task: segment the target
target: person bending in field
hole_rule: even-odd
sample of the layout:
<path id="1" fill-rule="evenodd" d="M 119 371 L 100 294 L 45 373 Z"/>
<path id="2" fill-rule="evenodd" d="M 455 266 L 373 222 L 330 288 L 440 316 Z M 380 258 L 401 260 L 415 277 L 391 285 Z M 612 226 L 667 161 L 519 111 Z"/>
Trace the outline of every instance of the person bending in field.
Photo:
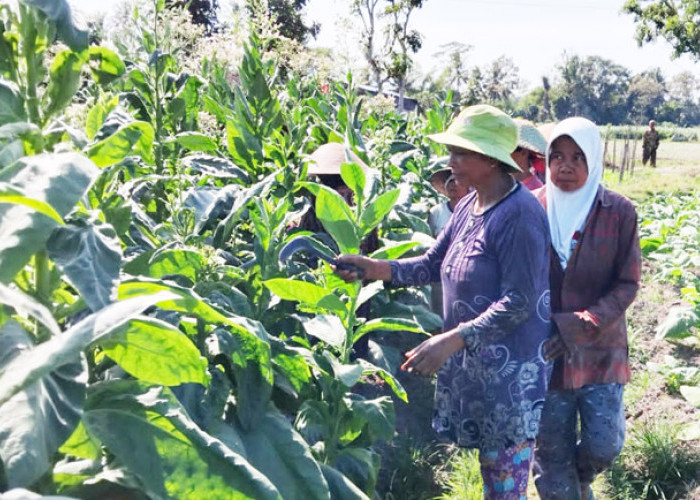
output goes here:
<path id="1" fill-rule="evenodd" d="M 641 255 L 636 211 L 628 199 L 601 186 L 603 167 L 603 154 L 600 132 L 595 124 L 585 118 L 576 117 L 563 120 L 552 131 L 547 152 L 547 184 L 535 194 L 546 209 L 551 235 L 550 283 L 553 337 L 545 346 L 545 355 L 555 363 L 544 407 L 535 451 L 534 474 L 536 487 L 542 500 L 588 500 L 593 498 L 591 484 L 598 473 L 610 466 L 622 449 L 625 433 L 625 414 L 623 406 L 623 387 L 630 379 L 625 312 L 636 296 L 641 278 Z"/>
<path id="2" fill-rule="evenodd" d="M 402 369 L 423 376 L 437 375 L 433 428 L 462 447 L 478 449 L 485 499 L 518 499 L 526 498 L 530 465 L 549 374 L 549 366 L 542 354 L 543 345 L 549 338 L 549 236 L 545 214 L 535 197 L 512 176 L 521 170 L 510 156 L 517 146 L 517 127 L 509 116 L 492 106 L 478 105 L 465 108 L 444 132 L 428 137 L 434 141 L 446 145 L 450 153 L 449 164 L 457 183 L 475 189 L 457 204 L 449 221 L 429 250 L 421 256 L 390 261 L 345 254 L 339 260 L 363 267 L 367 278 L 387 281 L 396 286 L 424 285 L 440 279 L 443 287 L 444 333 L 434 335 L 407 353 Z M 357 273 L 335 269 L 345 281 L 357 280 Z"/>
<path id="3" fill-rule="evenodd" d="M 659 144 L 659 135 L 655 128 L 655 121 L 651 120 L 649 123 L 649 129 L 644 132 L 642 144 L 643 155 L 642 160 L 644 166 L 649 160 L 651 167 L 656 167 L 656 154 Z"/>

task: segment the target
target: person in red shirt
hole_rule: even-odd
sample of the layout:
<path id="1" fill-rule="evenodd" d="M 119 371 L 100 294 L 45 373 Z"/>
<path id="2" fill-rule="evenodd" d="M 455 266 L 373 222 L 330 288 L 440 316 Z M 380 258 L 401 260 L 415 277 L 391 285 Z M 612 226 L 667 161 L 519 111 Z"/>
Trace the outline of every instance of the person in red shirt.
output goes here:
<path id="1" fill-rule="evenodd" d="M 532 122 L 519 118 L 514 119 L 518 129 L 518 144 L 511 156 L 521 169 L 523 171 L 513 174 L 514 178 L 520 182 L 531 191 L 533 191 L 543 186 L 541 181 L 535 174 L 534 166 L 535 162 L 538 158 L 543 158 L 546 150 L 547 142 Z"/>
<path id="2" fill-rule="evenodd" d="M 545 346 L 545 356 L 555 363 L 543 409 L 541 425 L 536 444 L 534 468 L 535 483 L 542 500 L 562 499 L 589 500 L 594 497 L 590 485 L 598 473 L 610 466 L 623 447 L 625 431 L 625 414 L 622 400 L 623 388 L 630 378 L 625 312 L 635 298 L 641 280 L 641 255 L 636 212 L 629 199 L 602 187 L 603 155 L 600 132 L 595 124 L 584 118 L 574 117 L 562 121 L 553 129 L 548 147 L 547 184 L 535 193 L 546 210 L 551 234 L 550 271 L 552 338 Z"/>

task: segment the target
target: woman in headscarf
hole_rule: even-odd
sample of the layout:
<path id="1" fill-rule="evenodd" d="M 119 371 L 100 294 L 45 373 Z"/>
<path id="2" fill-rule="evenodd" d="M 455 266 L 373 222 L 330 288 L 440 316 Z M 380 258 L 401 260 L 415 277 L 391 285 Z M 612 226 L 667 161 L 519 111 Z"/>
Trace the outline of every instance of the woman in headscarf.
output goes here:
<path id="1" fill-rule="evenodd" d="M 628 199 L 602 187 L 603 153 L 600 132 L 595 124 L 585 118 L 575 117 L 561 121 L 552 131 L 547 152 L 547 183 L 537 194 L 546 211 L 551 233 L 550 285 L 552 294 L 552 339 L 545 347 L 545 355 L 555 363 L 543 411 L 535 456 L 535 483 L 542 499 L 590 500 L 593 496 L 590 486 L 598 473 L 610 466 L 623 447 L 625 431 L 625 417 L 622 398 L 624 385 L 630 380 L 625 313 L 638 292 L 641 273 L 641 258 L 636 211 Z"/>
<path id="2" fill-rule="evenodd" d="M 458 203 L 448 223 L 438 236 L 433 247 L 420 257 L 388 261 L 353 255 L 342 256 L 339 260 L 363 267 L 367 279 L 381 279 L 395 286 L 422 285 L 441 279 L 444 299 L 444 333 L 433 336 L 408 352 L 402 370 L 425 376 L 437 374 L 433 428 L 463 447 L 478 449 L 485 499 L 520 499 L 525 497 L 534 442 L 548 379 L 549 367 L 541 352 L 549 333 L 548 247 L 549 239 L 545 214 L 537 201 L 511 174 L 521 170 L 510 156 L 517 144 L 517 127 L 510 117 L 492 106 L 480 105 L 464 109 L 444 133 L 429 136 L 433 141 L 446 145 L 450 153 L 449 166 L 458 184 L 475 189 Z M 347 282 L 357 279 L 356 273 L 336 270 Z"/>

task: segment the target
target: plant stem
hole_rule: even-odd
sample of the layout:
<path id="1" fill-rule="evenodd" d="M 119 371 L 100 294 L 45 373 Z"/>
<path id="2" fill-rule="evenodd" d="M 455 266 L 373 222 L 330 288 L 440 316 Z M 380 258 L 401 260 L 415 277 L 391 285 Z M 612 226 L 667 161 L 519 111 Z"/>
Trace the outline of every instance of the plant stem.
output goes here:
<path id="1" fill-rule="evenodd" d="M 21 52 L 26 61 L 26 75 L 25 84 L 26 106 L 30 121 L 36 125 L 41 126 L 41 119 L 39 109 L 39 101 L 37 93 L 37 66 L 36 41 L 38 33 L 36 22 L 40 21 L 33 14 L 29 7 L 20 4 L 20 12 Z"/>

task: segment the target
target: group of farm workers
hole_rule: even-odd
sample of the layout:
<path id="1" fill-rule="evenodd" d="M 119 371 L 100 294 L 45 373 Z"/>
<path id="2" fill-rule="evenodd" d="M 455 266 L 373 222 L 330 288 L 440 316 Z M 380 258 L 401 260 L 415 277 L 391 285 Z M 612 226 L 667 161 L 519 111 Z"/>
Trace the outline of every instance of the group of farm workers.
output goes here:
<path id="1" fill-rule="evenodd" d="M 517 121 L 490 105 L 476 105 L 465 108 L 445 131 L 428 137 L 449 150 L 448 170 L 435 183 L 443 193 L 458 192 L 448 204 L 433 246 L 420 256 L 387 261 L 359 255 L 341 255 L 338 260 L 362 268 L 365 280 L 383 280 L 394 286 L 418 286 L 441 282 L 444 329 L 407 352 L 401 369 L 424 377 L 437 374 L 432 427 L 461 447 L 478 449 L 485 499 L 526 499 L 531 471 L 541 499 L 592 500 L 591 482 L 620 454 L 625 434 L 623 387 L 630 380 L 625 314 L 640 286 L 641 258 L 636 211 L 628 199 L 602 186 L 603 154 L 601 135 L 596 125 L 583 117 L 567 118 L 553 126 L 546 141 L 529 122 Z M 358 280 L 357 272 L 337 268 L 335 272 L 347 282 Z M 533 164 L 543 159 L 544 185 L 539 181 Z"/>

